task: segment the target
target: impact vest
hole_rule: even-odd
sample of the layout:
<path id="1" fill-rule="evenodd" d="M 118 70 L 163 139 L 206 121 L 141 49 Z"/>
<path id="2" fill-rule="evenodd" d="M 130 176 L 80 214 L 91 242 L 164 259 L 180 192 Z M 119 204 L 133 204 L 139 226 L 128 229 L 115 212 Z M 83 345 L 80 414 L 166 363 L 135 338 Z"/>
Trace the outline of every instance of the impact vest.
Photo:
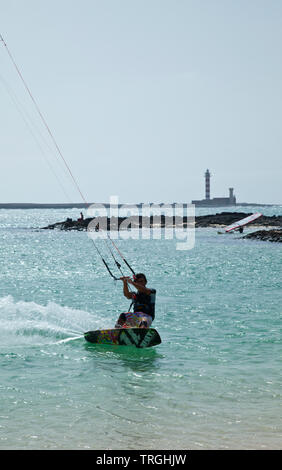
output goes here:
<path id="1" fill-rule="evenodd" d="M 143 293 L 138 292 L 133 294 L 132 302 L 133 306 L 133 311 L 136 312 L 141 312 L 150 315 L 154 321 L 155 316 L 155 306 L 156 290 L 154 289 L 150 289 L 151 293 L 150 295 L 147 295 Z"/>

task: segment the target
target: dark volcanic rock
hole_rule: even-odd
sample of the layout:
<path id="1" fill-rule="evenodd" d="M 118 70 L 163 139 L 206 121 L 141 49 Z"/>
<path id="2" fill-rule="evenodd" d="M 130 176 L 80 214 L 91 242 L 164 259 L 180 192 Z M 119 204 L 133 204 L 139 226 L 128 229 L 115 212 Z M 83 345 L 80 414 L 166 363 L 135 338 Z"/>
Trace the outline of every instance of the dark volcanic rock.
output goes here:
<path id="1" fill-rule="evenodd" d="M 185 216 L 183 218 L 179 217 L 167 217 L 163 215 L 159 216 L 152 216 L 148 217 L 136 216 L 131 216 L 130 218 L 122 217 L 101 218 L 100 229 L 115 230 L 121 230 L 133 228 L 150 227 L 181 227 L 194 226 L 190 219 Z M 220 213 L 200 216 L 195 217 L 195 227 L 200 227 L 227 226 L 242 219 L 251 215 L 251 213 L 233 212 L 224 212 Z M 74 230 L 80 231 L 87 230 L 88 225 L 94 219 L 90 218 L 87 218 L 81 221 L 68 218 L 65 221 L 56 223 L 42 228 L 45 229 L 56 229 L 69 231 Z M 262 216 L 248 225 L 263 226 L 282 227 L 282 216 Z M 95 230 L 95 224 L 93 224 L 92 230 Z"/>
<path id="2" fill-rule="evenodd" d="M 195 223 L 196 227 L 208 227 L 216 225 L 223 225 L 227 226 L 231 224 L 251 215 L 253 214 L 251 213 L 235 212 L 224 212 L 220 213 L 195 217 Z M 249 226 L 254 225 L 269 226 L 282 227 L 282 216 L 263 216 L 263 215 L 257 219 L 253 222 L 247 225 Z"/>
<path id="3" fill-rule="evenodd" d="M 252 239 L 265 241 L 276 242 L 282 242 L 282 230 L 258 230 L 260 231 L 253 232 L 241 238 L 248 239 Z"/>
<path id="4" fill-rule="evenodd" d="M 108 230 L 122 230 L 145 227 L 149 228 L 158 227 L 187 227 L 188 223 L 192 228 L 195 223 L 186 217 L 181 218 L 177 216 L 167 217 L 162 215 L 158 216 L 143 217 L 141 216 L 121 217 L 113 217 L 109 218 L 105 217 L 98 218 L 100 222 L 96 224 L 97 219 L 87 218 L 81 221 L 69 219 L 63 222 L 59 222 L 42 228 L 51 230 L 56 229 L 69 231 L 72 230 L 86 230 L 91 222 L 91 230 L 99 229 L 104 230 L 105 228 Z"/>

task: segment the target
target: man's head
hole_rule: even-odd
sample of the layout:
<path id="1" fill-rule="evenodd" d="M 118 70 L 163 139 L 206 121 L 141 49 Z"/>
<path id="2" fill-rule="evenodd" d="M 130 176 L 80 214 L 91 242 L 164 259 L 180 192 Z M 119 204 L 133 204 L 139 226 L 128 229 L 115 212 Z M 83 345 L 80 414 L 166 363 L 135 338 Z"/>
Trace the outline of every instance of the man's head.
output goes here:
<path id="1" fill-rule="evenodd" d="M 145 275 L 143 273 L 140 273 L 136 274 L 134 279 L 136 283 L 140 284 L 144 286 L 147 284 L 147 280 Z"/>

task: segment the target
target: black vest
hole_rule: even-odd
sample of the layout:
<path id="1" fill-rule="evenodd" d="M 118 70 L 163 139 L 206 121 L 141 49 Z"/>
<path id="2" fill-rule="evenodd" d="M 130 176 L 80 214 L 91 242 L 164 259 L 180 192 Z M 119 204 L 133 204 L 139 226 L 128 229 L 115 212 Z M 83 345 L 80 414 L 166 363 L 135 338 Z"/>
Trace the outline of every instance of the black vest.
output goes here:
<path id="1" fill-rule="evenodd" d="M 133 311 L 136 312 L 141 312 L 150 315 L 154 321 L 155 316 L 155 304 L 156 290 L 154 289 L 150 289 L 151 293 L 150 295 L 145 294 L 140 292 L 135 293 L 133 299 Z"/>

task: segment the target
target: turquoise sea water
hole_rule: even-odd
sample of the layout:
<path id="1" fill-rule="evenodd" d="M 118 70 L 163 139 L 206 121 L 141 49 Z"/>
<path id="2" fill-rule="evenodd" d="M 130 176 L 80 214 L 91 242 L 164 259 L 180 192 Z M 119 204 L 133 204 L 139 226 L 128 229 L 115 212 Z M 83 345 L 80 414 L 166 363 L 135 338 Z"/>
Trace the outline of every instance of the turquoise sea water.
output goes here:
<path id="1" fill-rule="evenodd" d="M 164 341 L 159 347 L 142 350 L 122 347 L 96 346 L 85 343 L 83 331 L 113 326 L 118 314 L 128 309 L 128 301 L 122 296 L 122 284 L 111 280 L 86 233 L 39 231 L 39 227 L 71 217 L 79 217 L 79 210 L 0 210 L 0 433 L 0 449 L 280 449 L 282 442 L 281 404 L 282 393 L 281 276 L 282 259 L 280 244 L 243 240 L 237 235 L 218 235 L 216 228 L 196 229 L 196 246 L 190 251 L 177 251 L 175 240 L 119 240 L 118 245 L 136 270 L 147 273 L 149 285 L 157 289 L 156 318 L 154 324 Z M 262 208 L 264 214 L 282 214 L 282 207 Z M 235 208 L 247 212 L 256 211 L 260 208 Z M 200 209 L 198 213 L 207 213 L 209 209 Z"/>

